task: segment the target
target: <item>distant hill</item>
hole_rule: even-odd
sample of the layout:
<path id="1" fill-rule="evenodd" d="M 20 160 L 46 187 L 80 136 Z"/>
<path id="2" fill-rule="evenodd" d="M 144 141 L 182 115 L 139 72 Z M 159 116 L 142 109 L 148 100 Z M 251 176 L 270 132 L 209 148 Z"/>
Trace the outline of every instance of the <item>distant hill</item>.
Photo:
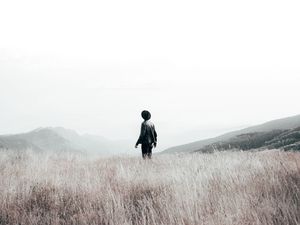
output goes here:
<path id="1" fill-rule="evenodd" d="M 300 150 L 300 126 L 299 128 L 284 130 L 274 130 L 266 132 L 258 132 L 242 134 L 229 139 L 230 140 L 216 142 L 212 144 L 207 145 L 196 151 L 199 152 L 209 152 L 226 150 L 233 149 L 245 150 L 258 149 L 272 149 L 295 150 Z"/>
<path id="2" fill-rule="evenodd" d="M 25 133 L 10 135 L 0 135 L 0 149 L 11 149 L 21 151 L 26 149 L 30 149 L 37 152 L 46 152 L 44 151 L 53 152 L 72 152 L 93 153 L 108 154 L 123 153 L 130 150 L 125 147 L 131 145 L 126 141 L 110 140 L 100 136 L 92 135 L 84 134 L 86 135 L 79 135 L 76 131 L 59 127 L 48 127 L 46 128 L 39 128 L 29 132 Z"/>
<path id="3" fill-rule="evenodd" d="M 279 134 L 281 132 L 287 132 L 291 131 L 296 128 L 300 127 L 300 115 L 284 118 L 271 121 L 258 125 L 249 127 L 244 129 L 231 132 L 225 134 L 217 137 L 198 141 L 166 149 L 163 153 L 186 152 L 193 152 L 202 150 L 204 151 L 212 148 L 217 146 L 222 147 L 225 146 L 219 146 L 221 142 L 222 144 L 231 142 L 234 138 L 241 139 L 241 137 L 238 138 L 239 135 L 248 134 L 248 136 L 252 133 L 254 137 L 259 138 L 261 134 L 266 136 L 274 134 Z M 279 133 L 275 130 L 280 130 Z M 270 141 L 272 140 L 267 140 Z"/>

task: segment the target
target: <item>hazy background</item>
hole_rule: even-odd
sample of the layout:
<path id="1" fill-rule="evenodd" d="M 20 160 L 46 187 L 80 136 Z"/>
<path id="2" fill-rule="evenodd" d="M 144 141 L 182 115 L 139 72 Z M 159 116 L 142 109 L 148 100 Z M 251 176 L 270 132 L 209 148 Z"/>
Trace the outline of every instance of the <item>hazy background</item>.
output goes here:
<path id="1" fill-rule="evenodd" d="M 129 139 L 135 142 L 142 122 L 140 112 L 144 109 L 150 110 L 158 132 L 161 149 L 174 145 L 217 135 L 221 133 L 278 118 L 300 113 L 300 93 L 299 89 L 300 69 L 300 31 L 299 27 L 300 15 L 300 1 L 294 1 L 142 1 L 15 1 L 0 2 L 0 134 L 23 132 L 43 126 L 61 126 L 77 130 L 80 133 L 89 133 L 101 135 L 113 139 Z"/>

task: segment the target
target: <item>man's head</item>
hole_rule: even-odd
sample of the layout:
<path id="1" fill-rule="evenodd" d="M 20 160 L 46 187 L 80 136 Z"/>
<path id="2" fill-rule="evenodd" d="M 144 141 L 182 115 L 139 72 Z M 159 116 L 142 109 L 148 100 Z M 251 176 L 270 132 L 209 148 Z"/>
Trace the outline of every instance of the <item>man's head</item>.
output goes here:
<path id="1" fill-rule="evenodd" d="M 149 111 L 145 110 L 143 111 L 142 111 L 141 115 L 144 120 L 149 120 L 151 117 L 151 115 Z"/>

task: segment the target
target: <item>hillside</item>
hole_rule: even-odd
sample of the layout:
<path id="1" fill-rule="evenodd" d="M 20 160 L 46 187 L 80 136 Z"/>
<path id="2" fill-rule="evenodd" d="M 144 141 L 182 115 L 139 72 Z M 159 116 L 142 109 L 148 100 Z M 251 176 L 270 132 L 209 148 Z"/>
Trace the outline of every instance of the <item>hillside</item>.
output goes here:
<path id="1" fill-rule="evenodd" d="M 257 132 L 241 134 L 229 139 L 229 140 L 217 142 L 204 146 L 196 152 L 210 152 L 217 151 L 234 149 L 243 150 L 249 150 L 254 149 L 258 150 L 269 149 L 295 150 L 300 150 L 300 127 L 296 128 L 287 130 L 274 130 L 267 132 Z"/>
<path id="2" fill-rule="evenodd" d="M 275 120 L 271 121 L 258 125 L 249 127 L 244 129 L 231 132 L 225 134 L 217 137 L 203 140 L 169 148 L 164 151 L 164 153 L 185 152 L 191 152 L 198 151 L 205 147 L 206 146 L 221 142 L 224 142 L 239 135 L 260 132 L 270 132 L 274 130 L 287 130 L 294 129 L 298 127 L 300 127 L 300 115 L 296 115 L 296 116 L 289 117 Z"/>
<path id="3" fill-rule="evenodd" d="M 4 150 L 9 149 L 20 151 L 30 149 L 36 152 L 75 152 L 90 153 L 113 154 L 120 153 L 128 151 L 128 146 L 130 146 L 127 141 L 109 140 L 100 136 L 92 135 L 84 134 L 86 135 L 79 135 L 76 131 L 59 127 L 48 127 L 44 128 L 39 128 L 29 132 L 20 134 L 8 135 L 0 135 L 0 149 Z"/>

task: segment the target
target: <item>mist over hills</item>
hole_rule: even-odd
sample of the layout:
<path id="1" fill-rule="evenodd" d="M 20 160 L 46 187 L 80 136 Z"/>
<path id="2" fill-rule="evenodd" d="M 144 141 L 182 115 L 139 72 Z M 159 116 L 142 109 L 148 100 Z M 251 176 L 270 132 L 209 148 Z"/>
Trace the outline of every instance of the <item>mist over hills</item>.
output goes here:
<path id="1" fill-rule="evenodd" d="M 66 129 L 61 127 L 48 127 L 44 128 L 39 128 L 26 133 L 17 134 L 11 135 L 0 135 L 0 149 L 10 149 L 19 151 L 23 150 L 30 149 L 36 152 L 74 152 L 102 154 L 106 155 L 111 154 L 123 153 L 128 152 L 130 144 L 130 142 L 126 140 L 110 140 L 100 136 L 86 134 L 80 135 L 75 131 L 70 129 Z"/>
<path id="2" fill-rule="evenodd" d="M 300 115 L 299 115 L 266 122 L 262 124 L 231 132 L 219 136 L 169 148 L 161 153 L 190 152 L 209 152 L 218 150 L 239 149 L 243 150 L 258 149 L 266 149 L 277 148 L 287 150 L 300 150 Z M 43 127 L 24 133 L 9 135 L 0 135 L 0 150 L 10 149 L 20 151 L 30 149 L 36 152 L 69 152 L 92 153 L 106 155 L 125 153 L 129 153 L 133 152 L 132 141 L 126 140 L 111 140 L 100 136 L 87 134 L 81 135 L 73 130 L 60 127 Z"/>
<path id="3" fill-rule="evenodd" d="M 187 152 L 198 152 L 196 151 L 208 152 L 214 150 L 225 150 L 235 148 L 239 149 L 246 150 L 257 148 L 280 148 L 288 150 L 292 149 L 296 150 L 300 149 L 300 135 L 298 136 L 299 129 L 300 125 L 300 114 L 295 116 L 279 119 L 270 121 L 262 124 L 231 132 L 218 136 L 214 138 L 206 139 L 182 145 L 172 147 L 165 150 L 164 153 Z"/>

